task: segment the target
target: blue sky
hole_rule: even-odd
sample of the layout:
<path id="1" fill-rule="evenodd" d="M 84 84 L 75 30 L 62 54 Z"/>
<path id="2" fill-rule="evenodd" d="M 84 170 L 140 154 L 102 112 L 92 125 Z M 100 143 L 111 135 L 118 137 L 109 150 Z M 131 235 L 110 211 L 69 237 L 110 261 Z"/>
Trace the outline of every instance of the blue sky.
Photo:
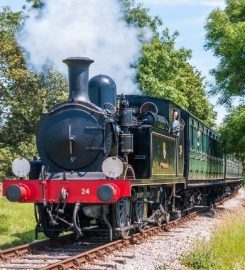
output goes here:
<path id="1" fill-rule="evenodd" d="M 158 15 L 163 21 L 164 25 L 168 27 L 172 34 L 176 29 L 180 34 L 176 42 L 176 47 L 184 47 L 192 50 L 192 58 L 190 62 L 206 77 L 208 81 L 212 80 L 209 74 L 209 70 L 217 65 L 218 61 L 211 53 L 204 50 L 205 35 L 204 24 L 209 13 L 215 8 L 224 8 L 225 4 L 225 0 L 141 0 L 145 7 L 149 8 L 152 15 Z M 20 9 L 25 2 L 24 0 L 0 0 L 0 5 L 2 6 L 9 5 L 12 9 L 16 10 Z M 218 112 L 217 123 L 220 123 L 226 112 L 224 108 L 216 105 L 216 98 L 210 98 L 210 100 L 215 106 L 215 110 Z"/>
<path id="2" fill-rule="evenodd" d="M 208 15 L 213 9 L 218 7 L 222 8 L 224 5 L 224 0 L 155 0 L 143 0 L 146 7 L 150 8 L 152 15 L 157 15 L 161 17 L 164 23 L 164 25 L 168 27 L 172 33 L 176 30 L 178 31 L 180 35 L 177 39 L 177 47 L 181 47 L 190 48 L 192 51 L 193 57 L 191 61 L 192 64 L 202 71 L 203 75 L 209 76 L 209 69 L 217 65 L 217 59 L 213 57 L 211 52 L 208 52 L 203 49 L 205 38 L 205 33 L 204 26 L 206 19 Z"/>

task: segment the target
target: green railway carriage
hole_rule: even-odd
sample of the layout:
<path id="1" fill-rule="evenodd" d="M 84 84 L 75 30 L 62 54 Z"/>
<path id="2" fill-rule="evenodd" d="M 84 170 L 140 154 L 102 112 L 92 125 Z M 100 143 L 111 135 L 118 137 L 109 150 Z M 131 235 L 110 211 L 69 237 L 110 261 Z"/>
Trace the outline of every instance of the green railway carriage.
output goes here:
<path id="1" fill-rule="evenodd" d="M 188 180 L 220 180 L 224 179 L 224 162 L 223 153 L 219 139 L 219 135 L 213 130 L 208 127 L 202 122 L 197 118 L 190 113 L 186 111 L 182 110 L 182 115 L 186 124 L 185 128 L 186 146 L 186 151 L 188 152 L 188 156 L 186 156 L 187 164 Z"/>
<path id="2" fill-rule="evenodd" d="M 218 133 L 207 126 L 200 120 L 188 111 L 182 110 L 182 116 L 186 124 L 185 127 L 185 134 L 186 152 L 187 154 L 185 158 L 187 167 L 186 170 L 187 171 L 186 176 L 189 182 L 199 181 L 199 183 L 202 181 L 216 181 L 214 182 L 223 181 L 236 180 L 241 178 L 242 170 L 242 164 L 240 160 L 234 156 L 226 156 L 223 152 L 220 141 L 220 137 Z"/>
<path id="3" fill-rule="evenodd" d="M 198 184 L 202 185 L 241 179 L 242 167 L 241 162 L 233 156 L 225 156 L 222 149 L 218 133 L 206 125 L 199 119 L 189 112 L 183 109 L 169 100 L 145 96 L 128 95 L 129 104 L 133 107 L 135 116 L 142 114 L 142 110 L 151 111 L 162 117 L 166 120 L 164 125 L 159 124 L 151 125 L 148 124 L 142 125 L 142 129 L 131 129 L 134 136 L 134 153 L 129 156 L 130 162 L 135 169 L 136 177 L 141 183 L 145 183 L 145 179 L 153 179 L 151 180 L 167 183 L 181 183 L 185 182 L 190 185 Z M 178 112 L 180 124 L 180 130 L 177 135 L 173 133 L 173 114 L 174 110 Z"/>
<path id="4" fill-rule="evenodd" d="M 225 162 L 226 165 L 225 170 L 225 177 L 227 180 L 232 179 L 237 179 L 237 177 L 242 175 L 243 168 L 242 163 L 239 159 L 234 156 L 228 155 L 225 158 L 226 161 Z"/>

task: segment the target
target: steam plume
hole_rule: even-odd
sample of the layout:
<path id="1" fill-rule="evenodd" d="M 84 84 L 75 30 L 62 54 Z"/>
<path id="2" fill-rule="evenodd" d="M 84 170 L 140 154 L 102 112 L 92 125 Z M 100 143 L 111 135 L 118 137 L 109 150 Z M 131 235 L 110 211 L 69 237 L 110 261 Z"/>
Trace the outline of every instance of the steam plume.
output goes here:
<path id="1" fill-rule="evenodd" d="M 116 82 L 119 92 L 128 93 L 137 90 L 134 82 L 135 70 L 129 66 L 136 61 L 139 56 L 140 48 L 140 44 L 137 37 L 139 34 L 136 29 L 127 25 L 122 18 L 121 8 L 119 4 L 116 0 L 68 0 L 62 0 L 56 1 L 52 0 L 46 1 L 44 9 L 39 14 L 36 10 L 31 11 L 30 16 L 27 20 L 18 38 L 20 45 L 24 47 L 29 53 L 31 63 L 34 67 L 39 68 L 48 61 L 52 62 L 57 69 L 63 73 L 67 73 L 66 67 L 61 61 L 67 57 L 80 56 L 89 57 L 95 60 L 90 70 L 90 77 L 97 74 L 105 74 L 111 76 Z"/>

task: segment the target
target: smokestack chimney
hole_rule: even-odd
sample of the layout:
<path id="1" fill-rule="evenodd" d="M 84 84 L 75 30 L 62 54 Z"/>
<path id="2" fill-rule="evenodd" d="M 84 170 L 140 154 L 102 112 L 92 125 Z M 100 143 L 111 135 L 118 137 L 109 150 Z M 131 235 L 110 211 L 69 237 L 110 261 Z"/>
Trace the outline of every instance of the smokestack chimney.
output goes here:
<path id="1" fill-rule="evenodd" d="M 69 88 L 69 94 L 68 101 L 81 101 L 90 102 L 89 96 L 88 93 L 88 84 L 89 68 L 90 64 L 94 62 L 94 61 L 88 58 L 80 57 L 71 57 L 64 60 L 62 61 L 68 66 Z"/>

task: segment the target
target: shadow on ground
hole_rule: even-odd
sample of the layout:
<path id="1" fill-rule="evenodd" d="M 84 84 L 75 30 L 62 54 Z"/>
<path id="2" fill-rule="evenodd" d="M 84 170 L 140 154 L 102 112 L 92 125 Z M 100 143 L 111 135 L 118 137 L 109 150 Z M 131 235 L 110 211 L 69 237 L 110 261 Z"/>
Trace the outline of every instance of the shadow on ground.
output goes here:
<path id="1" fill-rule="evenodd" d="M 0 245 L 0 249 L 4 249 L 9 248 L 16 246 L 25 244 L 30 242 L 34 240 L 34 230 L 30 230 L 25 232 L 13 234 L 10 236 L 14 238 L 14 240 L 9 242 L 2 245 Z"/>

